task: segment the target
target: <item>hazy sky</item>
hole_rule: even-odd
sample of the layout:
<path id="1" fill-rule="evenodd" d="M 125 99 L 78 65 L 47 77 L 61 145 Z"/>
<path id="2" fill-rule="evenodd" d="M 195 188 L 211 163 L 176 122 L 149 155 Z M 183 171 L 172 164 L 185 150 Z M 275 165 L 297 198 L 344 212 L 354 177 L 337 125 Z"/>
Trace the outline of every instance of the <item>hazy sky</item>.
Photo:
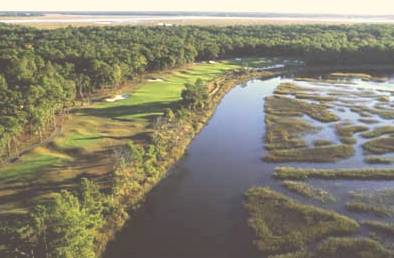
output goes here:
<path id="1" fill-rule="evenodd" d="M 0 11 L 20 10 L 51 11 L 79 11 L 137 11 L 141 10 L 164 11 L 244 11 L 267 12 L 315 13 L 363 14 L 394 14 L 394 0 L 1 0 Z"/>

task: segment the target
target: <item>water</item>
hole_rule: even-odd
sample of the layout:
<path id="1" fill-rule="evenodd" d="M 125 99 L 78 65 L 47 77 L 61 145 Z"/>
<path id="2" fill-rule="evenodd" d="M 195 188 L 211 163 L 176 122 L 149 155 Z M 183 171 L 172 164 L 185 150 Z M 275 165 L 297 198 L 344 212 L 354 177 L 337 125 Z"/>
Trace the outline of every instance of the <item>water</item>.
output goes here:
<path id="1" fill-rule="evenodd" d="M 263 144 L 265 132 L 264 121 L 264 97 L 271 95 L 278 84 L 289 79 L 281 79 L 280 77 L 264 81 L 258 80 L 249 82 L 246 86 L 238 86 L 225 96 L 209 123 L 193 141 L 184 157 L 170 172 L 170 176 L 161 182 L 149 195 L 146 202 L 124 229 L 110 245 L 105 255 L 106 258 L 121 258 L 125 257 L 152 258 L 252 258 L 261 257 L 253 244 L 254 234 L 247 224 L 247 219 L 243 206 L 243 196 L 246 190 L 253 186 L 262 185 L 269 186 L 276 190 L 286 192 L 272 176 L 276 164 L 266 163 L 262 159 L 266 151 Z M 348 199 L 348 192 L 360 188 L 375 189 L 394 186 L 392 182 L 350 181 L 338 180 L 334 181 L 310 180 L 314 185 L 329 190 L 340 202 L 324 205 L 328 208 L 337 210 L 347 215 L 355 215 L 344 210 L 344 204 Z M 366 166 L 362 158 L 363 155 L 358 142 L 356 155 L 352 158 L 335 163 L 322 164 L 304 163 L 287 163 L 292 166 L 327 167 L 343 167 Z M 324 125 L 312 119 L 307 120 L 322 129 L 315 138 L 325 137 L 329 140 L 337 141 L 333 125 Z M 336 111 L 338 115 L 343 115 L 349 119 L 356 119 L 347 112 Z M 317 204 L 316 202 L 297 196 L 292 197 L 310 203 Z M 357 215 L 361 219 L 367 219 L 371 216 Z M 303 82 L 303 86 L 313 86 Z M 357 136 L 357 141 L 362 141 L 361 137 Z"/>
<path id="2" fill-rule="evenodd" d="M 264 174 L 272 170 L 272 165 L 262 166 L 264 125 L 263 98 L 271 94 L 279 82 L 279 78 L 269 80 L 248 82 L 247 87 L 238 86 L 225 96 L 212 119 L 205 128 L 194 140 L 185 156 L 171 172 L 171 176 L 164 180 L 149 196 L 143 208 L 109 248 L 106 257 L 170 258 L 190 258 L 213 257 L 219 258 L 242 257 L 259 257 L 253 245 L 253 234 L 246 224 L 246 218 L 242 206 L 244 192 L 250 187 L 262 182 Z"/>

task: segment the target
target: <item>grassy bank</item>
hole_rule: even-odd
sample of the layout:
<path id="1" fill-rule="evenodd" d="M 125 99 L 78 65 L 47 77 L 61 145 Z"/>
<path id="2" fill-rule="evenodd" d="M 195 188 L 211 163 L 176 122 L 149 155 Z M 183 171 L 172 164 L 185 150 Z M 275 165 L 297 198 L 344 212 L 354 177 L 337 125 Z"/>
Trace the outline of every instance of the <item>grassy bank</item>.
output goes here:
<path id="1" fill-rule="evenodd" d="M 120 137 L 114 140 L 117 144 L 112 144 L 88 133 L 96 135 L 95 128 L 103 128 L 100 123 L 93 128 L 72 128 L 71 138 L 58 138 L 48 148 L 57 150 L 61 148 L 67 154 L 84 155 L 90 149 L 81 141 L 85 139 L 78 139 L 81 134 L 89 134 L 86 139 L 93 142 L 88 147 L 105 145 L 106 149 L 119 150 L 111 155 L 113 169 L 105 176 L 111 180 L 103 185 L 106 189 L 111 188 L 107 209 L 111 211 L 106 214 L 104 219 L 106 223 L 94 235 L 98 256 L 104 249 L 106 244 L 123 225 L 128 218 L 127 213 L 130 208 L 137 207 L 147 193 L 166 175 L 166 171 L 183 155 L 188 145 L 209 119 L 223 96 L 234 86 L 257 77 L 269 78 L 274 74 L 267 72 L 241 71 L 235 71 L 236 67 L 228 63 L 225 70 L 222 63 L 216 74 L 209 77 L 203 72 L 205 81 L 201 81 L 207 90 L 207 98 L 203 99 L 203 106 L 198 105 L 198 109 L 184 105 L 180 98 L 181 92 L 185 86 L 179 81 L 179 89 L 174 87 L 174 81 L 168 79 L 166 85 L 173 88 L 167 90 L 173 93 L 163 94 L 163 85 L 164 79 L 160 79 L 160 86 L 148 85 L 137 89 L 135 98 L 130 100 L 133 96 L 118 103 L 102 103 L 96 104 L 94 109 L 90 107 L 77 111 L 83 121 L 87 121 L 91 117 L 104 117 L 114 122 L 114 126 L 121 122 L 125 122 L 129 125 L 140 126 L 137 137 Z M 199 72 L 184 71 L 177 75 L 182 77 L 187 82 L 191 82 L 202 73 Z M 161 95 L 161 104 L 157 107 L 159 100 L 156 95 L 149 98 L 145 94 Z M 147 100 L 156 108 L 152 109 L 145 105 Z M 130 149 L 130 140 L 139 143 Z M 94 164 L 99 158 L 94 156 L 89 164 Z M 137 156 L 142 158 L 139 163 L 135 162 Z M 82 170 L 79 176 L 86 175 Z M 151 91 L 154 87 L 158 91 Z M 135 131 L 131 136 L 136 136 Z M 169 95 L 174 96 L 170 100 Z M 80 148 L 75 147 L 80 144 Z"/>
<path id="2" fill-rule="evenodd" d="M 53 191 L 53 187 L 64 188 L 70 188 L 77 184 L 81 176 L 92 178 L 99 182 L 106 181 L 113 169 L 115 161 L 112 150 L 132 139 L 138 142 L 145 142 L 149 137 L 152 131 L 151 124 L 153 118 L 162 114 L 166 108 L 173 106 L 181 99 L 180 95 L 185 83 L 195 81 L 198 77 L 208 82 L 223 75 L 228 71 L 239 68 L 239 66 L 229 62 L 218 62 L 214 64 L 198 64 L 171 71 L 149 75 L 147 80 L 140 83 L 127 85 L 116 92 L 108 93 L 107 97 L 119 94 L 129 95 L 127 99 L 111 102 L 100 101 L 74 111 L 65 123 L 61 134 L 48 144 L 32 150 L 13 163 L 1 166 L 0 171 L 0 200 L 4 200 L 0 204 L 1 213 L 26 212 L 27 209 Z M 149 80 L 151 77 L 158 80 Z"/>
<path id="3" fill-rule="evenodd" d="M 115 172 L 116 182 L 115 189 L 113 194 L 115 198 L 115 212 L 110 215 L 102 230 L 103 234 L 99 237 L 98 246 L 99 253 L 104 250 L 106 244 L 123 225 L 127 219 L 124 215 L 126 210 L 131 207 L 135 207 L 154 186 L 163 178 L 170 167 L 183 156 L 188 146 L 196 134 L 203 128 L 214 112 L 221 99 L 230 89 L 236 85 L 254 78 L 269 78 L 274 75 L 269 72 L 257 72 L 250 71 L 241 73 L 235 72 L 230 72 L 218 79 L 210 82 L 207 87 L 213 92 L 206 101 L 207 105 L 200 109 L 192 112 L 181 109 L 175 110 L 175 116 L 172 120 L 167 118 L 165 122 L 156 127 L 153 138 L 148 150 L 154 150 L 155 156 L 153 159 L 143 160 L 138 167 L 135 162 L 128 163 L 127 156 L 119 158 L 120 163 Z M 212 89 L 218 87 L 217 91 Z M 146 167 L 146 163 L 151 164 Z M 137 174 L 141 173 L 142 177 Z"/>

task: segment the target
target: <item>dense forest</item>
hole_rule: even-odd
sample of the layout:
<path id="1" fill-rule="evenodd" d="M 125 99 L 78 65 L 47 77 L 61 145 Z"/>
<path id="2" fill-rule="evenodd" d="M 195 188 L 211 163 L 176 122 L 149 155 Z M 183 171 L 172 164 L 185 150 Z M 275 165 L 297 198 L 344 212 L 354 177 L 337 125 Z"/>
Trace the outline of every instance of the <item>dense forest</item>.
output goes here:
<path id="1" fill-rule="evenodd" d="M 288 56 L 302 58 L 308 64 L 394 64 L 394 27 L 385 25 L 331 26 L 315 25 L 311 26 L 254 26 L 208 27 L 183 26 L 167 27 L 102 27 L 68 28 L 52 30 L 41 30 L 18 26 L 0 25 L 0 157 L 17 151 L 20 134 L 41 137 L 42 132 L 54 127 L 56 123 L 56 115 L 66 111 L 74 105 L 76 99 L 84 100 L 92 93 L 104 87 L 118 87 L 121 82 L 134 79 L 145 72 L 167 69 L 199 60 L 207 60 L 221 58 L 249 56 Z"/>

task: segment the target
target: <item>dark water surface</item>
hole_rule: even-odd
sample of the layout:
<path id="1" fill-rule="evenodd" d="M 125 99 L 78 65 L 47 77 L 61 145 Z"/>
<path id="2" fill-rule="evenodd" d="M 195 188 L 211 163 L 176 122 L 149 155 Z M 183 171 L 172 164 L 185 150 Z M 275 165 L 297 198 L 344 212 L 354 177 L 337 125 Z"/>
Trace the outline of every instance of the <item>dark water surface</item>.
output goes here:
<path id="1" fill-rule="evenodd" d="M 275 190 L 282 191 L 303 202 L 321 205 L 315 202 L 290 193 L 280 186 L 280 182 L 272 177 L 272 171 L 276 165 L 262 160 L 266 152 L 263 145 L 265 132 L 264 121 L 264 97 L 272 95 L 275 88 L 282 82 L 295 82 L 291 79 L 277 78 L 263 81 L 259 80 L 251 81 L 243 86 L 237 86 L 225 96 L 210 122 L 193 141 L 186 154 L 171 171 L 169 177 L 164 180 L 148 195 L 147 200 L 125 228 L 109 246 L 104 258 L 261 258 L 253 244 L 254 234 L 247 224 L 247 219 L 243 206 L 243 196 L 246 190 L 253 186 L 269 186 Z M 393 181 L 381 181 L 311 180 L 312 184 L 333 193 L 338 202 L 322 205 L 358 219 L 369 219 L 374 217 L 349 212 L 345 208 L 345 204 L 349 199 L 349 192 L 362 189 L 373 190 L 394 187 Z M 364 162 L 364 155 L 361 144 L 366 141 L 358 133 L 354 157 L 333 163 L 283 163 L 278 165 L 305 167 L 336 168 L 360 167 L 373 166 Z M 307 121 L 322 129 L 314 135 L 304 135 L 307 143 L 323 138 L 339 144 L 335 130 L 335 123 L 323 124 L 306 116 Z M 380 84 L 369 82 L 355 81 L 351 84 L 339 86 L 348 90 L 379 89 L 393 88 L 394 83 L 390 81 Z M 356 123 L 360 117 L 355 113 L 350 112 L 349 108 L 340 111 L 334 106 L 330 110 L 341 117 L 342 121 Z M 301 86 L 320 91 L 322 86 L 315 83 L 297 81 Z M 379 120 L 379 124 L 370 126 L 390 125 L 393 121 L 373 117 Z M 378 94 L 390 95 L 390 101 L 394 102 L 394 94 L 382 91 Z M 336 90 L 338 85 L 325 85 L 326 90 Z M 374 105 L 377 100 L 368 100 L 370 105 Z M 379 167 L 383 165 L 373 165 Z"/>
<path id="2" fill-rule="evenodd" d="M 132 257 L 143 258 L 251 258 L 259 256 L 253 244 L 253 233 L 246 224 L 247 219 L 242 206 L 244 192 L 251 186 L 261 184 L 264 179 L 264 174 L 271 175 L 272 165 L 263 166 L 261 158 L 263 154 L 264 117 L 263 106 L 264 97 L 271 94 L 281 80 L 278 78 L 265 81 L 256 80 L 248 83 L 246 87 L 238 86 L 224 97 L 215 114 L 209 123 L 194 140 L 184 158 L 173 168 L 169 177 L 161 182 L 159 186 L 150 193 L 146 202 L 136 216 L 109 247 L 105 257 L 110 258 Z"/>

